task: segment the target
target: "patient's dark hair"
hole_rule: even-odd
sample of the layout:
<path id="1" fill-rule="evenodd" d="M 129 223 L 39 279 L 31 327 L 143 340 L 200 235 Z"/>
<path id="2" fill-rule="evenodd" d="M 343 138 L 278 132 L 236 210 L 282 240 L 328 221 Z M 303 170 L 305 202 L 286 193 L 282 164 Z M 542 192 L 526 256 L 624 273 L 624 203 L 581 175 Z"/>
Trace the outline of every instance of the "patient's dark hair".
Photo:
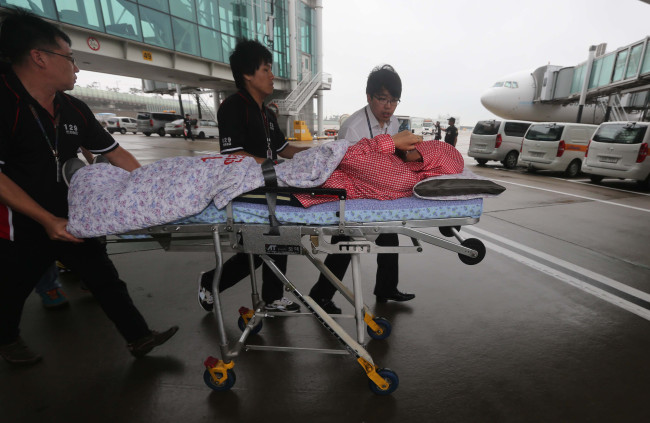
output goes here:
<path id="1" fill-rule="evenodd" d="M 8 60 L 13 63 L 19 63 L 27 57 L 32 49 L 42 48 L 55 49 L 59 48 L 56 38 L 58 37 L 65 41 L 68 45 L 71 45 L 71 39 L 65 33 L 53 24 L 24 9 L 16 7 L 0 10 L 0 52 L 4 59 Z"/>
<path id="2" fill-rule="evenodd" d="M 253 75 L 262 64 L 272 64 L 272 54 L 266 47 L 256 40 L 241 39 L 237 44 L 229 59 L 232 72 L 237 88 L 241 89 L 245 89 L 244 79 L 243 75 Z"/>
<path id="3" fill-rule="evenodd" d="M 367 81 L 366 94 L 372 96 L 378 94 L 384 87 L 394 98 L 398 99 L 401 97 L 402 87 L 401 79 L 395 70 L 391 65 L 386 64 L 386 65 L 375 67 L 369 75 Z"/>

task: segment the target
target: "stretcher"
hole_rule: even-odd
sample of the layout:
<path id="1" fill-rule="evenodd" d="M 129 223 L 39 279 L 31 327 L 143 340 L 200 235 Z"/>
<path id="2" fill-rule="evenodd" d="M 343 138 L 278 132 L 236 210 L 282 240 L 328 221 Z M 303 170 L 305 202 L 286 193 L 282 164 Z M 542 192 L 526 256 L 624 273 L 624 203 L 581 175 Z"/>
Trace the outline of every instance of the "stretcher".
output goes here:
<path id="1" fill-rule="evenodd" d="M 461 226 L 478 223 L 482 210 L 482 198 L 450 201 L 427 200 L 411 197 L 388 201 L 370 200 L 347 200 L 345 190 L 266 187 L 254 191 L 272 200 L 264 205 L 231 201 L 223 210 L 210 206 L 197 215 L 172 223 L 130 232 L 128 237 L 145 235 L 156 240 L 167 250 L 183 250 L 207 247 L 214 252 L 216 269 L 212 285 L 212 290 L 221 358 L 209 357 L 205 360 L 204 382 L 214 391 L 230 390 L 235 383 L 234 360 L 243 350 L 310 351 L 331 354 L 349 354 L 356 359 L 369 379 L 369 387 L 375 394 L 386 395 L 395 391 L 399 384 L 398 375 L 390 369 L 379 367 L 366 350 L 366 334 L 373 340 L 384 340 L 392 333 L 389 320 L 377 316 L 364 304 L 360 271 L 360 255 L 365 254 L 390 253 L 423 253 L 423 244 L 434 245 L 457 254 L 462 262 L 471 265 L 479 263 L 485 255 L 485 248 L 479 239 L 464 239 L 460 234 Z M 355 319 L 356 333 L 349 333 L 310 297 L 302 293 L 275 264 L 269 254 L 305 256 L 337 289 L 354 306 L 354 316 L 338 315 L 334 317 Z M 341 345 L 339 349 L 310 348 L 286 346 L 255 345 L 248 342 L 248 337 L 261 331 L 264 319 L 271 317 L 294 317 L 303 315 L 314 316 Z M 238 322 L 242 335 L 232 342 L 228 340 L 218 287 L 225 252 L 248 253 L 251 270 L 252 308 L 241 307 Z M 307 312 L 303 313 L 281 313 L 265 311 L 256 283 L 253 255 L 259 255 Z M 335 195 L 339 200 L 306 208 L 275 205 L 275 195 L 280 192 Z M 321 254 L 351 254 L 352 286 L 351 290 L 332 274 L 317 256 Z M 374 242 L 380 234 L 400 234 L 410 239 L 410 244 L 391 247 L 379 246 Z M 330 238 L 334 235 L 346 235 L 350 240 L 332 244 Z M 427 228 L 439 228 L 441 237 L 423 231 Z"/>

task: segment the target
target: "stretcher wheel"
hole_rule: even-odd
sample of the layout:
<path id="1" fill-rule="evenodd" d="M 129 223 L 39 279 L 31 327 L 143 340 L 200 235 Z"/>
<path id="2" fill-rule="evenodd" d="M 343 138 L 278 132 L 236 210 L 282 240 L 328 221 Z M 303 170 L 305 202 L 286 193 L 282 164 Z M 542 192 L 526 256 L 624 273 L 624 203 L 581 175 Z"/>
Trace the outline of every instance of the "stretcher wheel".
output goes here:
<path id="1" fill-rule="evenodd" d="M 370 337 L 376 340 L 381 340 L 385 339 L 391 334 L 392 326 L 388 320 L 381 317 L 377 317 L 372 320 L 384 331 L 380 334 L 378 334 L 374 331 L 368 326 L 367 331 Z"/>
<path id="2" fill-rule="evenodd" d="M 454 235 L 451 229 L 453 228 L 451 227 L 439 227 L 439 230 L 442 235 L 446 237 L 453 237 Z M 458 231 L 460 231 L 461 227 L 459 226 L 452 227 Z"/>
<path id="3" fill-rule="evenodd" d="M 480 263 L 484 258 L 486 253 L 486 249 L 483 243 L 479 240 L 475 238 L 468 238 L 461 242 L 462 247 L 463 246 L 474 250 L 478 252 L 478 256 L 474 258 L 460 254 L 458 254 L 461 261 L 468 265 L 472 265 Z"/>
<path id="4" fill-rule="evenodd" d="M 399 384 L 399 379 L 396 373 L 389 369 L 386 368 L 382 369 L 378 369 L 377 373 L 387 381 L 390 387 L 386 390 L 382 390 L 371 380 L 369 380 L 369 386 L 372 392 L 378 395 L 388 395 L 394 392 L 398 388 Z"/>
<path id="5" fill-rule="evenodd" d="M 260 332 L 263 326 L 263 322 L 261 320 L 257 325 L 252 328 L 250 334 L 254 335 Z M 238 320 L 238 326 L 242 332 L 246 329 L 246 324 L 243 318 L 243 317 L 240 316 Z"/>
<path id="6" fill-rule="evenodd" d="M 226 391 L 231 389 L 235 383 L 236 379 L 235 373 L 232 369 L 227 370 L 227 377 L 226 381 L 222 384 L 218 384 L 214 381 L 210 372 L 206 369 L 203 376 L 205 384 L 210 388 L 216 391 Z"/>

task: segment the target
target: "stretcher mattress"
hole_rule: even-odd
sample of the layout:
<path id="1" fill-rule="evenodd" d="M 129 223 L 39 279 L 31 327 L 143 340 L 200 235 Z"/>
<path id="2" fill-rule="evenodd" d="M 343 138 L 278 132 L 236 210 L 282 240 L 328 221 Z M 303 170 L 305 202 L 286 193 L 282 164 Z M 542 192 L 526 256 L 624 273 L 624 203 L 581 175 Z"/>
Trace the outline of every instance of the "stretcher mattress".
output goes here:
<path id="1" fill-rule="evenodd" d="M 463 200 L 426 200 L 413 197 L 407 197 L 394 200 L 372 200 L 368 199 L 346 200 L 345 211 L 345 221 L 358 223 L 456 218 L 479 218 L 482 212 L 482 198 Z M 312 225 L 325 225 L 338 224 L 339 203 L 335 201 L 321 204 L 306 208 L 287 206 L 276 206 L 276 216 L 280 222 L 285 223 Z M 246 203 L 234 201 L 233 206 L 233 213 L 235 222 L 268 224 L 268 207 L 263 204 Z M 198 214 L 176 221 L 175 224 L 199 224 L 222 223 L 226 222 L 226 210 L 217 208 L 212 204 Z"/>

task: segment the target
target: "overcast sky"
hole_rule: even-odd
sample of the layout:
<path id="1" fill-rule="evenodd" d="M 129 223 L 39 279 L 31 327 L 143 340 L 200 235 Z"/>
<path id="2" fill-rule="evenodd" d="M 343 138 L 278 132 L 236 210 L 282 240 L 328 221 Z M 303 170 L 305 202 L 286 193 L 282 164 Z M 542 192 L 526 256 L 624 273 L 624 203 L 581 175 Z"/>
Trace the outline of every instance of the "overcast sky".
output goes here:
<path id="1" fill-rule="evenodd" d="M 395 113 L 436 119 L 439 115 L 450 114 L 461 118 L 461 124 L 473 125 L 477 120 L 493 117 L 480 103 L 480 95 L 502 76 L 522 70 L 533 69 L 546 64 L 572 66 L 586 60 L 589 46 L 605 42 L 608 52 L 642 39 L 650 34 L 650 5 L 637 0 L 385 0 L 323 0 L 324 70 L 333 76 L 332 90 L 325 93 L 324 110 L 326 115 L 351 113 L 366 104 L 365 89 L 367 75 L 374 66 L 386 63 L 393 65 L 401 77 L 403 84 L 402 100 Z M 139 80 L 120 79 L 120 90 L 126 91 L 128 86 L 139 86 Z M 98 79 L 80 72 L 79 85 L 84 85 Z"/>

